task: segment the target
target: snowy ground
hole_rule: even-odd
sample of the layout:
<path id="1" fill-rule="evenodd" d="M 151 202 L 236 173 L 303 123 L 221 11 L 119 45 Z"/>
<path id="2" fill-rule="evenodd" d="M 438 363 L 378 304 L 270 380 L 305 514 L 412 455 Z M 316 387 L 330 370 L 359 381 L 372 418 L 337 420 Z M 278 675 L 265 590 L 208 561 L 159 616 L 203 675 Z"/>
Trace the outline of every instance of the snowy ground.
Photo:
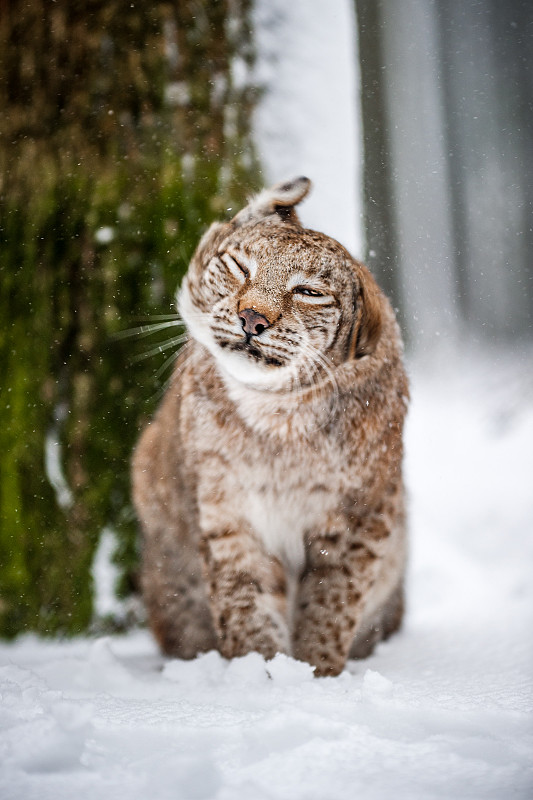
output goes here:
<path id="1" fill-rule="evenodd" d="M 407 473 L 411 499 L 412 552 L 409 585 L 409 611 L 404 629 L 365 662 L 352 662 L 339 678 L 314 679 L 308 666 L 280 656 L 267 665 L 257 654 L 229 663 L 213 652 L 192 662 L 163 661 L 146 631 L 107 639 L 47 643 L 30 636 L 0 647 L 0 796 L 3 800 L 122 799 L 304 800 L 420 798 L 524 798 L 533 796 L 532 645 L 533 589 L 531 569 L 533 550 L 533 507 L 532 476 L 533 428 L 532 381 L 525 369 L 469 360 L 461 368 L 442 356 L 440 365 L 414 367 L 413 398 L 407 434 Z"/>
<path id="2" fill-rule="evenodd" d="M 413 366 L 412 403 L 407 432 L 406 472 L 410 495 L 411 558 L 408 588 L 409 608 L 404 629 L 365 662 L 352 662 L 338 678 L 314 679 L 310 667 L 281 656 L 267 664 L 256 654 L 229 663 L 213 652 L 191 662 L 163 661 L 146 631 L 107 639 L 46 643 L 28 635 L 12 645 L 0 644 L 0 799 L 5 800 L 168 800 L 382 800 L 531 798 L 533 794 L 533 581 L 533 383 L 530 358 L 509 359 L 509 354 L 470 354 L 456 361 L 460 346 L 449 356 L 439 355 Z M 268 95 L 256 121 L 262 158 L 273 180 L 306 171 L 316 181 L 316 222 L 311 199 L 301 210 L 304 222 L 336 236 L 361 256 L 360 199 L 353 191 L 361 159 L 357 152 L 356 95 L 345 62 L 351 59 L 347 0 L 335 0 L 330 23 L 339 29 L 336 48 L 323 49 L 331 40 L 316 23 L 318 1 L 259 0 L 255 8 L 262 25 L 259 71 L 278 93 Z M 113 544 L 107 535 L 104 550 Z"/>

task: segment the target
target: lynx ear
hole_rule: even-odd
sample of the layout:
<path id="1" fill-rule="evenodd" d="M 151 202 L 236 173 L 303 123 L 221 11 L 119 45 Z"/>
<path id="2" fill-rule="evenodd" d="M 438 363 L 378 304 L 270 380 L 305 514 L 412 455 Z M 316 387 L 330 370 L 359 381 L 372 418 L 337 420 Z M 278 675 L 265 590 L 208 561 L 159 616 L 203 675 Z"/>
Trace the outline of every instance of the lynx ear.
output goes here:
<path id="1" fill-rule="evenodd" d="M 360 290 L 361 313 L 358 324 L 354 331 L 349 354 L 356 359 L 374 352 L 381 334 L 382 324 L 382 305 L 380 291 L 369 271 L 365 266 L 361 265 L 363 279 Z"/>
<path id="2" fill-rule="evenodd" d="M 294 207 L 303 200 L 310 190 L 312 182 L 307 178 L 302 176 L 287 182 L 281 182 L 268 189 L 264 190 L 254 197 L 246 207 L 239 212 L 233 220 L 234 225 L 240 225 L 254 221 L 258 221 L 273 214 L 277 214 L 284 220 L 299 222 Z"/>

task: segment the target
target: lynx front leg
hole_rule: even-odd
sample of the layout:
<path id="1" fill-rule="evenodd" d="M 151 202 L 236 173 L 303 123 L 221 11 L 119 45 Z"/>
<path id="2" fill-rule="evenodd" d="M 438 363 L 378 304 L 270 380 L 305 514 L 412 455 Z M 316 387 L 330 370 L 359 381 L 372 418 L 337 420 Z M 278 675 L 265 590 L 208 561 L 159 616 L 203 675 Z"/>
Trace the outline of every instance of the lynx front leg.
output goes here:
<path id="1" fill-rule="evenodd" d="M 250 530 L 234 527 L 209 530 L 202 537 L 201 550 L 208 587 L 209 600 L 219 650 L 227 658 L 241 656 L 251 651 L 257 651 L 267 658 L 272 658 L 277 652 L 289 652 L 290 643 L 286 611 L 286 592 L 284 571 L 279 561 L 267 555 Z"/>
<path id="2" fill-rule="evenodd" d="M 358 626 L 361 622 L 367 594 L 374 582 L 379 567 L 380 555 L 390 533 L 381 518 L 366 519 L 355 531 L 343 529 L 332 530 L 309 537 L 306 566 L 300 581 L 295 612 L 294 639 L 293 652 L 295 657 L 307 661 L 316 667 L 315 672 L 316 676 L 337 675 L 343 670 Z"/>

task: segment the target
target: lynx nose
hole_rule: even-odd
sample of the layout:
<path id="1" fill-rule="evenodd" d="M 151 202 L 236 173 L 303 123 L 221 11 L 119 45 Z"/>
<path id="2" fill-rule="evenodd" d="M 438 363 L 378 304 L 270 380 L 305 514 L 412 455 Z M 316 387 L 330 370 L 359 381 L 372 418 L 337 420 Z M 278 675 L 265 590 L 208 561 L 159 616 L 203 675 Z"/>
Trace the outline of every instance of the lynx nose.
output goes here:
<path id="1" fill-rule="evenodd" d="M 239 312 L 239 317 L 241 321 L 244 332 L 249 335 L 253 336 L 261 334 L 266 329 L 270 327 L 270 323 L 266 317 L 251 309 L 245 309 Z"/>

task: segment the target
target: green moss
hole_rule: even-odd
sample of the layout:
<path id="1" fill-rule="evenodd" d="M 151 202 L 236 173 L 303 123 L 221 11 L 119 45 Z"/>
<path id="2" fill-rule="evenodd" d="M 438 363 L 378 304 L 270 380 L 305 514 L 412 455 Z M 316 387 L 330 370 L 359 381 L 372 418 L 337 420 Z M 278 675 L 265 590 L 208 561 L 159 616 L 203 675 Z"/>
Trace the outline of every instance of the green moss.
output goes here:
<path id="1" fill-rule="evenodd" d="M 111 526 L 120 541 L 115 557 L 121 569 L 119 592 L 124 596 L 135 589 L 138 560 L 138 531 L 130 500 L 129 460 L 141 426 L 153 411 L 165 377 L 156 374 L 169 353 L 139 360 L 143 352 L 169 337 L 168 330 L 148 339 L 120 338 L 116 335 L 154 314 L 172 314 L 175 291 L 203 229 L 224 209 L 238 206 L 258 181 L 248 130 L 251 95 L 226 97 L 240 104 L 240 120 L 233 142 L 222 138 L 223 108 L 212 109 L 208 81 L 222 71 L 231 90 L 229 66 L 233 50 L 249 40 L 244 22 L 239 41 L 231 43 L 207 24 L 201 31 L 191 22 L 197 3 L 158 4 L 150 11 L 131 12 L 119 2 L 96 4 L 92 13 L 70 10 L 66 0 L 52 10 L 45 4 L 21 4 L 1 42 L 0 95 L 13 113 L 2 118 L 12 128 L 0 131 L 0 162 L 5 168 L 0 190 L 0 556 L 0 635 L 12 636 L 27 628 L 44 633 L 74 633 L 86 629 L 93 617 L 90 567 L 102 528 Z M 55 12 L 73 36 L 69 66 L 80 72 L 65 83 L 56 70 L 62 40 L 42 50 L 43 31 Z M 164 105 L 164 90 L 169 81 L 181 81 L 198 91 L 198 106 L 177 107 Z M 23 64 L 38 64 L 42 65 L 38 87 L 19 89 L 32 112 L 22 113 L 20 98 L 5 87 L 22 84 Z M 172 68 L 163 56 L 170 29 L 180 41 L 182 60 Z M 66 487 L 52 486 L 45 462 L 46 454 L 59 457 Z M 219 25 L 228 13 L 226 5 L 216 1 L 203 9 Z M 109 80 L 109 67 L 102 58 L 110 39 L 115 82 Z M 35 109 L 39 107 L 48 136 L 41 139 Z M 248 3 L 234 4 L 245 23 Z M 128 16 L 123 30 L 117 23 L 120 10 Z M 60 84 L 62 111 L 54 107 Z M 87 75 L 80 67 L 92 53 Z M 75 31 L 84 30 L 85 39 L 76 39 Z"/>

